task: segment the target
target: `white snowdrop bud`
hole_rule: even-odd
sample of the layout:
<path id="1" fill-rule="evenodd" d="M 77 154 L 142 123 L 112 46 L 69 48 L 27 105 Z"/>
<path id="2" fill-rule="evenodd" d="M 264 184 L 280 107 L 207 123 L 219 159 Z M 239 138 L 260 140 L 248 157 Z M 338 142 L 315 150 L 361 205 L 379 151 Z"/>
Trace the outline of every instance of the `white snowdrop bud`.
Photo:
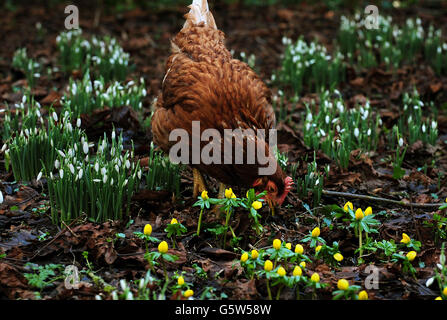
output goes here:
<path id="1" fill-rule="evenodd" d="M 88 154 L 89 150 L 89 148 L 88 143 L 84 142 L 83 146 L 83 150 L 84 154 Z"/>
<path id="2" fill-rule="evenodd" d="M 318 178 L 315 183 L 315 186 L 318 186 L 319 184 L 319 178 Z"/>
<path id="3" fill-rule="evenodd" d="M 60 169 L 59 174 L 59 175 L 62 180 L 64 176 L 64 172 L 63 169 Z"/>
<path id="4" fill-rule="evenodd" d="M 128 170 L 130 167 L 130 161 L 128 160 L 126 160 L 125 165 Z"/>
<path id="5" fill-rule="evenodd" d="M 83 169 L 81 168 L 78 174 L 78 178 L 81 179 L 82 179 L 83 175 Z"/>
<path id="6" fill-rule="evenodd" d="M 116 135 L 115 131 L 112 131 L 112 135 L 111 136 L 113 141 L 115 139 Z"/>
<path id="7" fill-rule="evenodd" d="M 404 143 L 404 141 L 402 137 L 400 139 L 399 137 L 399 142 L 398 142 L 400 147 L 402 147 Z"/>
<path id="8" fill-rule="evenodd" d="M 2 152 L 2 153 L 6 150 L 7 146 L 5 143 L 2 147 L 0 152 Z"/>
<path id="9" fill-rule="evenodd" d="M 59 121 L 58 120 L 58 117 L 56 112 L 53 112 L 52 116 L 55 122 Z"/>
<path id="10" fill-rule="evenodd" d="M 66 157 L 64 153 L 65 152 L 63 152 L 60 150 L 58 150 L 58 152 L 61 156 L 61 157 L 65 158 Z"/>
<path id="11" fill-rule="evenodd" d="M 81 127 L 81 120 L 79 117 L 77 120 L 76 126 L 79 128 Z"/>
<path id="12" fill-rule="evenodd" d="M 73 127 L 72 127 L 71 123 L 68 123 L 66 126 L 69 132 L 71 133 L 73 131 Z"/>
<path id="13" fill-rule="evenodd" d="M 432 121 L 431 126 L 433 130 L 437 128 L 437 122 L 436 121 Z"/>
<path id="14" fill-rule="evenodd" d="M 108 178 L 107 175 L 104 175 L 103 180 L 104 185 L 106 183 Z"/>
<path id="15" fill-rule="evenodd" d="M 370 128 L 369 130 L 368 128 L 367 135 L 370 136 L 372 132 Z"/>
<path id="16" fill-rule="evenodd" d="M 97 161 L 94 166 L 95 171 L 98 172 L 99 170 L 99 164 Z"/>
<path id="17" fill-rule="evenodd" d="M 40 173 L 39 171 L 38 177 L 37 175 L 36 181 L 40 181 L 41 177 L 42 179 L 42 173 L 43 175 L 42 170 Z"/>
<path id="18" fill-rule="evenodd" d="M 327 115 L 326 114 L 325 120 L 326 124 L 329 124 L 330 122 L 330 117 Z"/>
<path id="19" fill-rule="evenodd" d="M 71 173 L 74 174 L 74 170 L 75 172 L 73 164 L 69 164 L 69 168 Z"/>
<path id="20" fill-rule="evenodd" d="M 142 176 L 142 172 L 140 169 L 137 174 L 137 175 L 140 180 Z"/>
<path id="21" fill-rule="evenodd" d="M 123 183 L 123 187 L 127 186 L 128 182 L 128 179 L 126 179 Z"/>
<path id="22" fill-rule="evenodd" d="M 424 123 L 422 126 L 422 132 L 425 133 L 426 131 L 426 127 Z"/>
<path id="23" fill-rule="evenodd" d="M 1 205 L 4 201 L 3 195 L 1 191 L 0 192 L 0 203 Z"/>
<path id="24" fill-rule="evenodd" d="M 114 181 L 113 177 L 110 181 L 110 185 L 113 186 L 114 182 Z"/>
<path id="25" fill-rule="evenodd" d="M 358 128 L 355 128 L 354 131 L 354 135 L 357 139 L 359 136 L 360 132 Z"/>
<path id="26" fill-rule="evenodd" d="M 104 167 L 102 168 L 101 169 L 101 173 L 103 176 L 106 175 L 107 171 Z"/>
<path id="27" fill-rule="evenodd" d="M 56 158 L 54 165 L 55 169 L 59 169 L 60 165 L 60 161 L 57 159 Z"/>

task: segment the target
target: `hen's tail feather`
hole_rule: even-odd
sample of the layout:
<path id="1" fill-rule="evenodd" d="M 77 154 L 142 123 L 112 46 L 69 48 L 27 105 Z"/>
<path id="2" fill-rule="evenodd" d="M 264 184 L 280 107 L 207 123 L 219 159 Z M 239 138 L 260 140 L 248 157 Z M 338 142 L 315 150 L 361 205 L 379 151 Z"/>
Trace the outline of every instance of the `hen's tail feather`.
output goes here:
<path id="1" fill-rule="evenodd" d="M 189 6 L 190 12 L 185 15 L 186 21 L 183 27 L 183 29 L 202 23 L 211 28 L 217 29 L 217 27 L 213 16 L 209 9 L 208 2 L 207 0 L 193 0 L 192 4 Z"/>

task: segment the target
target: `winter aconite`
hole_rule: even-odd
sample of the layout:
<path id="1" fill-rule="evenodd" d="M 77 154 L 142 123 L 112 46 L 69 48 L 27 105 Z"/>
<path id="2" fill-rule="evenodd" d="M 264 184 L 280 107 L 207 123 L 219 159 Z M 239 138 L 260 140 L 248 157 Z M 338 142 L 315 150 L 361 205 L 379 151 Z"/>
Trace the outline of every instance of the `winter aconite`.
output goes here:
<path id="1" fill-rule="evenodd" d="M 349 212 L 349 209 L 353 210 L 353 208 L 354 208 L 352 203 L 348 201 L 344 206 L 344 210 L 345 212 Z"/>
<path id="2" fill-rule="evenodd" d="M 152 226 L 149 224 L 147 224 L 144 226 L 144 230 L 143 231 L 144 235 L 150 236 L 152 232 Z"/>
<path id="3" fill-rule="evenodd" d="M 273 248 L 277 250 L 279 250 L 281 247 L 281 242 L 282 244 L 281 240 L 277 239 L 276 238 L 273 242 Z"/>
<path id="4" fill-rule="evenodd" d="M 264 270 L 268 272 L 272 271 L 273 267 L 273 265 L 272 261 L 268 260 L 266 260 L 264 264 Z"/>
<path id="5" fill-rule="evenodd" d="M 303 254 L 304 250 L 303 246 L 301 244 L 297 244 L 295 248 L 295 253 L 299 254 Z"/>
<path id="6" fill-rule="evenodd" d="M 410 262 L 414 260 L 415 259 L 417 255 L 416 251 L 411 251 L 409 252 L 408 252 L 406 256 L 407 258 Z"/>
<path id="7" fill-rule="evenodd" d="M 337 254 L 333 254 L 335 255 L 333 256 L 336 261 L 341 262 L 343 259 L 344 258 L 342 254 L 338 253 L 335 253 Z"/>
<path id="8" fill-rule="evenodd" d="M 301 276 L 302 274 L 302 270 L 299 266 L 295 266 L 294 270 L 293 271 L 293 276 Z"/>
<path id="9" fill-rule="evenodd" d="M 277 273 L 278 275 L 282 277 L 286 275 L 286 271 L 282 266 L 278 268 Z"/>
<path id="10" fill-rule="evenodd" d="M 342 279 L 338 280 L 337 286 L 339 290 L 347 290 L 349 287 L 349 282 L 345 279 Z"/>
<path id="11" fill-rule="evenodd" d="M 315 283 L 316 283 L 320 282 L 320 277 L 318 273 L 313 273 L 311 277 L 311 281 Z"/>
<path id="12" fill-rule="evenodd" d="M 258 201 L 254 201 L 252 204 L 252 207 L 256 210 L 258 210 L 262 208 L 262 202 Z"/>
<path id="13" fill-rule="evenodd" d="M 201 196 L 204 202 L 205 201 L 209 199 L 208 193 L 205 189 L 203 192 L 202 190 Z"/>
<path id="14" fill-rule="evenodd" d="M 248 259 L 249 257 L 247 252 L 244 252 L 241 256 L 241 262 L 245 263 Z"/>
<path id="15" fill-rule="evenodd" d="M 194 293 L 193 290 L 189 289 L 190 290 L 186 290 L 183 295 L 184 295 L 185 298 L 189 298 L 189 297 L 193 296 Z"/>
<path id="16" fill-rule="evenodd" d="M 366 208 L 364 214 L 366 216 L 373 214 L 372 213 L 372 209 L 370 206 Z"/>
<path id="17" fill-rule="evenodd" d="M 361 208 L 358 208 L 355 213 L 355 218 L 358 220 L 362 220 L 364 218 L 364 214 Z"/>
<path id="18" fill-rule="evenodd" d="M 259 254 L 257 250 L 252 250 L 251 254 L 251 258 L 255 260 L 256 259 L 258 258 Z"/>
<path id="19" fill-rule="evenodd" d="M 364 290 L 363 290 L 359 292 L 358 297 L 359 300 L 368 300 L 368 293 Z"/>
<path id="20" fill-rule="evenodd" d="M 185 282 L 183 277 L 181 276 L 177 279 L 177 283 L 179 286 L 183 286 Z"/>
<path id="21" fill-rule="evenodd" d="M 402 238 L 400 242 L 406 244 L 410 243 L 411 242 L 411 238 L 405 233 L 403 233 L 402 236 Z"/>
<path id="22" fill-rule="evenodd" d="M 167 253 L 168 251 L 168 243 L 166 241 L 162 241 L 158 246 L 158 251 L 163 254 Z"/>
<path id="23" fill-rule="evenodd" d="M 320 236 L 320 229 L 321 228 L 317 227 L 313 229 L 311 234 L 313 238 L 314 237 L 315 238 Z"/>

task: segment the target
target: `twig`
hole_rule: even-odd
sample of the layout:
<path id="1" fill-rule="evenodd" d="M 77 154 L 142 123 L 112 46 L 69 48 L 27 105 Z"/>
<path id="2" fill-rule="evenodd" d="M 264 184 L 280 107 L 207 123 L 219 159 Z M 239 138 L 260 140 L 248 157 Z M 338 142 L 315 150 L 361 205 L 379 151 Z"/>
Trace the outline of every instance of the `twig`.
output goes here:
<path id="1" fill-rule="evenodd" d="M 331 191 L 327 190 L 323 190 L 322 193 L 329 196 L 341 197 L 354 198 L 364 200 L 380 202 L 396 204 L 397 205 L 410 208 L 431 209 L 436 209 L 443 205 L 442 203 L 414 203 L 395 200 L 384 198 L 372 196 L 342 192 Z"/>

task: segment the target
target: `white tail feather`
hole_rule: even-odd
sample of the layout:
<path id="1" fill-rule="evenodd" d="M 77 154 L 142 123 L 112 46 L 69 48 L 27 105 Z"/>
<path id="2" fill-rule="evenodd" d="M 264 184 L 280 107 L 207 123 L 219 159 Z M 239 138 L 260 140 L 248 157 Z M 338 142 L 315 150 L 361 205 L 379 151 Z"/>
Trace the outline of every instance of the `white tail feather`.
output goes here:
<path id="1" fill-rule="evenodd" d="M 197 25 L 198 24 L 203 23 L 209 27 L 217 29 L 214 18 L 212 14 L 209 9 L 209 6 L 207 0 L 193 0 L 192 4 L 189 6 L 190 12 L 186 16 L 186 21 L 183 28 L 187 28 L 193 25 Z"/>

